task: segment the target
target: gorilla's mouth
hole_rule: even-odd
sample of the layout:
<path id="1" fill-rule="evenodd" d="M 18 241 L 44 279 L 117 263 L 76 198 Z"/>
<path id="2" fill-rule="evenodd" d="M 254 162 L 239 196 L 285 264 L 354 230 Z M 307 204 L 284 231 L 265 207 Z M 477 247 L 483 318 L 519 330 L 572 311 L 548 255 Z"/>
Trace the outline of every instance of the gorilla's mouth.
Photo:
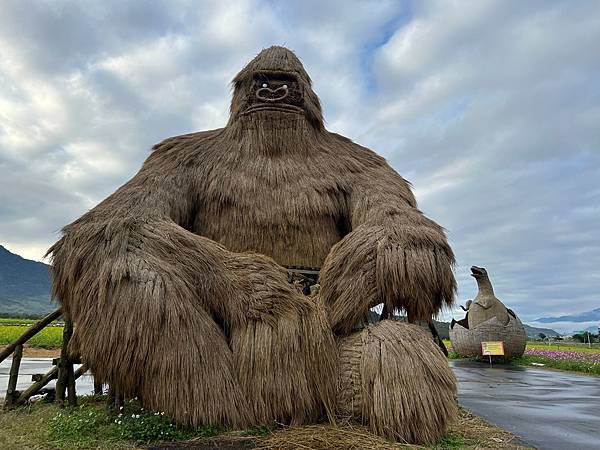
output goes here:
<path id="1" fill-rule="evenodd" d="M 289 113 L 302 114 L 305 112 L 301 107 L 284 103 L 257 102 L 259 103 L 254 103 L 242 112 L 242 115 L 250 114 L 255 112 L 264 111 L 275 111 Z"/>

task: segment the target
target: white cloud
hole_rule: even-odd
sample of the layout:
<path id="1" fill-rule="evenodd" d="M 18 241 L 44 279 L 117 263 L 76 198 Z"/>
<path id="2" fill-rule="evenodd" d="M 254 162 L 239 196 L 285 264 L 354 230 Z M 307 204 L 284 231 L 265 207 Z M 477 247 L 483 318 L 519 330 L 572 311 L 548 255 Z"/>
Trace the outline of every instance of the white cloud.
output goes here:
<path id="1" fill-rule="evenodd" d="M 227 118 L 231 77 L 262 48 L 283 43 L 298 52 L 311 76 L 324 105 L 328 127 L 384 154 L 398 171 L 414 183 L 421 208 L 446 227 L 459 260 L 460 302 L 473 297 L 476 289 L 467 269 L 473 264 L 488 266 L 499 297 L 527 318 L 587 310 L 600 306 L 596 289 L 600 275 L 600 245 L 598 239 L 600 196 L 597 180 L 600 169 L 600 61 L 595 50 L 600 39 L 600 5 L 584 2 L 429 1 L 333 2 L 211 1 L 181 1 L 139 2 L 36 2 L 25 7 L 18 1 L 4 1 L 0 29 L 0 243 L 25 256 L 38 258 L 57 237 L 57 231 L 109 194 L 137 171 L 151 145 L 167 136 L 222 126 Z"/>

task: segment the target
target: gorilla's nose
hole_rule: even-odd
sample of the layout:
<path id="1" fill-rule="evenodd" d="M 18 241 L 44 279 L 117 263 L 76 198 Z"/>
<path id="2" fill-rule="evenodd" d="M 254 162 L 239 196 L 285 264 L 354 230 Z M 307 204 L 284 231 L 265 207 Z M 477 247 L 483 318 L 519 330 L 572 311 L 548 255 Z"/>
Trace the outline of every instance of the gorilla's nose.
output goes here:
<path id="1" fill-rule="evenodd" d="M 256 97 L 260 100 L 266 102 L 277 102 L 282 100 L 286 98 L 289 93 L 288 85 L 284 85 L 274 89 L 267 87 L 262 87 L 256 91 Z"/>

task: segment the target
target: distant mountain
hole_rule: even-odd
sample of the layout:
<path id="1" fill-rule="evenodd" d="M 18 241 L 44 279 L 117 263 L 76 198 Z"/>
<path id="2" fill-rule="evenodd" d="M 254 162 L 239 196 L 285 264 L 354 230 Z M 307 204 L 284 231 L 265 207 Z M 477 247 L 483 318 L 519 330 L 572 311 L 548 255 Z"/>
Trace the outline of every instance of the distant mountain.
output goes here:
<path id="1" fill-rule="evenodd" d="M 545 317 L 534 320 L 534 322 L 543 323 L 566 322 L 587 322 L 600 321 L 600 308 L 597 308 L 590 311 L 576 314 L 559 316 L 557 317 Z"/>
<path id="2" fill-rule="evenodd" d="M 538 338 L 540 333 L 542 333 L 549 337 L 556 337 L 560 335 L 559 333 L 552 329 L 546 328 L 539 328 L 535 327 L 525 324 L 523 324 L 526 333 L 528 338 Z"/>
<path id="3" fill-rule="evenodd" d="M 36 316 L 40 316 L 56 309 L 56 305 L 50 301 L 51 279 L 48 265 L 38 262 L 25 259 L 18 255 L 12 253 L 0 245 L 0 315 Z"/>

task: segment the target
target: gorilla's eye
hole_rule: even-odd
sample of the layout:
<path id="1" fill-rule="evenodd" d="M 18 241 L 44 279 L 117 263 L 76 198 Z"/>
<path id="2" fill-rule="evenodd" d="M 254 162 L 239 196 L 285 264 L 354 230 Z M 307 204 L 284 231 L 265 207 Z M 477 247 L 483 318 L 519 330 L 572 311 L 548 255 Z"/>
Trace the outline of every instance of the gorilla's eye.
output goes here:
<path id="1" fill-rule="evenodd" d="M 267 83 L 263 83 L 262 86 L 263 88 L 267 88 L 268 86 L 268 84 Z"/>

